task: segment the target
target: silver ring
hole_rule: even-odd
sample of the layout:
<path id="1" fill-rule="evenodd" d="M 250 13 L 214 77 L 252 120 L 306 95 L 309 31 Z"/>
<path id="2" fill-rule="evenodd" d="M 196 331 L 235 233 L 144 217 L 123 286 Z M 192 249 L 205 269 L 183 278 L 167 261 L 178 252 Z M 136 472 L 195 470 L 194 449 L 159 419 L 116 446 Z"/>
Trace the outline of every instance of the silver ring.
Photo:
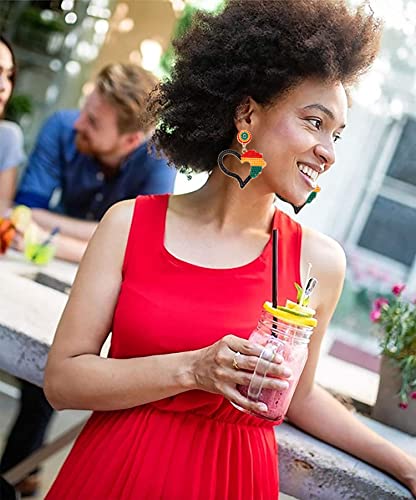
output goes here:
<path id="1" fill-rule="evenodd" d="M 241 354 L 240 352 L 236 352 L 233 358 L 232 364 L 234 369 L 239 370 L 239 368 L 237 360 L 238 356 L 242 355 Z"/>

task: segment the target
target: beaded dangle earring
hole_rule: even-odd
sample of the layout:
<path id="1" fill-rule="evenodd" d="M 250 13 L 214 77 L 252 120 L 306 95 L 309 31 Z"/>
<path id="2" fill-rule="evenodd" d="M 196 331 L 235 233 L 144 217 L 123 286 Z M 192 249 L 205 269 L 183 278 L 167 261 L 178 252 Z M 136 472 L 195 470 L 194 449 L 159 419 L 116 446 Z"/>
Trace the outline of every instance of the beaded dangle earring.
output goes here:
<path id="1" fill-rule="evenodd" d="M 299 213 L 300 210 L 306 206 L 304 205 L 306 205 L 313 202 L 317 195 L 321 190 L 321 189 L 318 185 L 310 194 L 307 199 L 305 203 L 303 205 L 296 207 L 293 205 L 292 205 L 294 209 L 295 214 Z"/>
<path id="2" fill-rule="evenodd" d="M 250 181 L 260 175 L 267 164 L 264 160 L 262 154 L 253 149 L 248 151 L 246 147 L 252 138 L 252 134 L 247 130 L 241 130 L 237 136 L 237 140 L 242 146 L 242 154 L 232 149 L 228 149 L 221 152 L 218 157 L 218 165 L 224 174 L 237 180 L 241 189 L 243 189 L 248 183 Z M 223 159 L 228 155 L 238 158 L 241 164 L 248 163 L 250 166 L 250 171 L 248 176 L 244 179 L 236 173 L 229 170 L 224 164 Z"/>

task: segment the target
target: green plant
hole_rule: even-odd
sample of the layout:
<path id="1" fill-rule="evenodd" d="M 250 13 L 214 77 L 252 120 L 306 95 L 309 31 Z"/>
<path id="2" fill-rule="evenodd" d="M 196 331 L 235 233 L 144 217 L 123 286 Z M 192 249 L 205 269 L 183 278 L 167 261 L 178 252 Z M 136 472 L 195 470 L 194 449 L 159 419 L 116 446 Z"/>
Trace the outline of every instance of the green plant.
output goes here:
<path id="1" fill-rule="evenodd" d="M 66 32 L 67 27 L 63 19 L 55 15 L 52 19 L 46 19 L 42 18 L 40 9 L 35 7 L 30 7 L 25 9 L 19 17 L 19 23 L 24 25 L 29 26 L 37 30 L 45 32 Z"/>
<path id="2" fill-rule="evenodd" d="M 375 300 L 370 315 L 371 320 L 377 324 L 380 337 L 380 344 L 383 355 L 389 358 L 398 365 L 401 374 L 400 407 L 406 409 L 408 405 L 409 398 L 416 399 L 416 306 L 414 302 L 411 302 L 403 298 L 404 285 L 395 285 L 392 289 L 392 294 L 388 297 L 381 297 Z"/>
<path id="3" fill-rule="evenodd" d="M 5 118 L 12 121 L 19 122 L 23 115 L 27 114 L 31 114 L 33 110 L 33 105 L 32 100 L 29 96 L 21 94 L 22 95 L 13 95 L 9 101 L 6 110 L 5 114 Z"/>
<path id="4" fill-rule="evenodd" d="M 190 4 L 186 4 L 186 5 L 174 28 L 172 39 L 174 40 L 183 36 L 190 27 L 192 23 L 194 16 L 200 9 Z M 160 63 L 160 67 L 165 76 L 171 75 L 170 74 L 175 61 L 174 49 L 171 43 L 163 54 Z M 224 1 L 220 1 L 214 12 L 218 12 L 223 6 Z"/>

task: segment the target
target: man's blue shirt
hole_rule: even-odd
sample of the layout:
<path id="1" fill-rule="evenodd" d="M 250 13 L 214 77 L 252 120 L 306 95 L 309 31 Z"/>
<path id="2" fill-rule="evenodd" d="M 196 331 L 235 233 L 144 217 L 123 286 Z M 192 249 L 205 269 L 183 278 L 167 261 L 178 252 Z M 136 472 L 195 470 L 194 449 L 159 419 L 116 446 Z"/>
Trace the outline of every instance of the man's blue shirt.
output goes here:
<path id="1" fill-rule="evenodd" d="M 155 154 L 148 155 L 146 142 L 130 154 L 123 162 L 118 173 L 113 178 L 106 178 L 101 170 L 99 161 L 78 151 L 75 144 L 76 131 L 73 126 L 79 115 L 79 110 L 64 110 L 55 113 L 47 120 L 42 128 L 30 158 L 16 197 L 16 203 L 23 204 L 33 208 L 48 208 L 53 194 L 56 190 L 61 189 L 61 201 L 55 210 L 72 217 L 91 220 L 100 220 L 109 207 L 119 201 L 135 197 L 140 194 L 148 194 L 169 193 L 173 191 L 176 170 L 168 166 L 166 160 L 157 158 Z"/>

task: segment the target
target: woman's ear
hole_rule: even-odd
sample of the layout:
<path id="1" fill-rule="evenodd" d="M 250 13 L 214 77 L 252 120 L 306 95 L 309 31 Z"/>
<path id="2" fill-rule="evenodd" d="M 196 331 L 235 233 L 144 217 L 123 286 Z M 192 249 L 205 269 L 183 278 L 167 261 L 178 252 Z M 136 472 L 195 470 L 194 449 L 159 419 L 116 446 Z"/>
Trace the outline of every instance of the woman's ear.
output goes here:
<path id="1" fill-rule="evenodd" d="M 235 114 L 234 121 L 236 127 L 238 131 L 246 129 L 249 129 L 252 122 L 253 113 L 255 113 L 259 105 L 251 97 L 247 97 L 237 106 Z"/>

